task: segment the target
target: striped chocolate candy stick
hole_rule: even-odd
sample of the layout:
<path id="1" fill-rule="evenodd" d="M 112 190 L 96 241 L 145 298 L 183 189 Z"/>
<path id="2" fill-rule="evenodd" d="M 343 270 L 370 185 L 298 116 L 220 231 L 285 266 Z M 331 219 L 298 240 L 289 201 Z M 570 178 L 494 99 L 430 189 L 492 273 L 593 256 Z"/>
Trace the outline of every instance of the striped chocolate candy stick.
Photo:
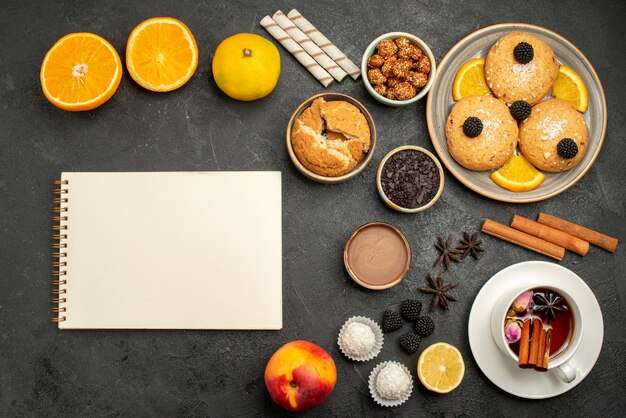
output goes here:
<path id="1" fill-rule="evenodd" d="M 290 20 L 287 17 L 283 12 L 279 10 L 271 18 L 288 34 L 313 58 L 339 82 L 343 80 L 348 74 L 340 67 L 304 33 Z"/>
<path id="2" fill-rule="evenodd" d="M 307 35 L 314 42 L 325 52 L 355 80 L 360 76 L 360 69 L 344 54 L 306 19 L 295 9 L 292 9 L 287 15 L 289 19 Z"/>
<path id="3" fill-rule="evenodd" d="M 326 87 L 333 81 L 333 77 L 325 70 L 281 28 L 276 23 L 270 16 L 266 16 L 261 20 L 260 24 L 311 73 L 316 79 Z"/>

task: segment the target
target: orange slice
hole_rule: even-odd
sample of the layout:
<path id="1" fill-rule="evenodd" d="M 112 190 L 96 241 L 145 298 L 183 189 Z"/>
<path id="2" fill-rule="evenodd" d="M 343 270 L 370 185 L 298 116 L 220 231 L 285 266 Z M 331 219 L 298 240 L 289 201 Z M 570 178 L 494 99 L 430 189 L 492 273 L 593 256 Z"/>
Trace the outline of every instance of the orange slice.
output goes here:
<path id="1" fill-rule="evenodd" d="M 126 64 L 130 75 L 141 86 L 149 90 L 160 92 L 171 91 L 181 87 L 193 76 L 198 64 L 198 50 L 194 36 L 186 25 L 177 19 L 169 17 L 157 17 L 146 20 L 135 27 L 128 38 L 126 50 Z"/>
<path id="2" fill-rule="evenodd" d="M 72 33 L 65 36 L 55 43 L 45 56 L 40 71 L 40 78 L 43 94 L 53 105 L 68 111 L 83 111 L 93 109 L 101 105 L 111 98 L 119 86 L 122 74 L 122 67 L 120 57 L 112 45 L 103 38 L 95 34 L 89 33 Z"/>
<path id="3" fill-rule="evenodd" d="M 454 101 L 457 101 L 464 97 L 486 95 L 491 95 L 491 92 L 485 80 L 484 70 L 485 58 L 477 58 L 469 61 L 462 65 L 455 76 L 452 93 Z"/>
<path id="4" fill-rule="evenodd" d="M 585 85 L 583 81 L 580 77 L 574 70 L 567 66 L 561 65 L 559 68 L 559 72 L 557 78 L 554 83 L 552 89 L 552 95 L 557 98 L 565 100 L 569 102 L 579 111 L 583 113 L 587 110 L 588 104 L 588 93 Z"/>
<path id="5" fill-rule="evenodd" d="M 448 393 L 458 387 L 463 380 L 465 369 L 464 361 L 460 352 L 456 347 L 444 342 L 439 342 L 431 345 L 422 352 L 418 360 L 417 373 L 420 381 L 428 390 L 439 393 Z"/>
<path id="6" fill-rule="evenodd" d="M 509 161 L 497 171 L 491 173 L 490 178 L 499 186 L 514 192 L 523 192 L 532 190 L 538 187 L 543 181 L 546 176 L 538 170 L 522 155 L 514 155 Z"/>

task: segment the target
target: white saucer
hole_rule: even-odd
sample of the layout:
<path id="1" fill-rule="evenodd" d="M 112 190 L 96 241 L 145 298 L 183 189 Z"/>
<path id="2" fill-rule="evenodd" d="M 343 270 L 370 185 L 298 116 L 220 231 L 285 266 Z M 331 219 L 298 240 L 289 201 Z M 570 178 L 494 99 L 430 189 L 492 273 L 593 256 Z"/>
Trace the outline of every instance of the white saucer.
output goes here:
<path id="1" fill-rule="evenodd" d="M 541 399 L 557 396 L 572 389 L 583 380 L 593 367 L 599 355 L 603 340 L 603 319 L 599 305 L 592 291 L 580 277 L 568 269 L 553 263 L 538 261 L 530 261 L 512 265 L 495 274 L 491 279 L 486 282 L 475 299 L 470 313 L 468 331 L 471 351 L 480 369 L 496 386 L 513 395 L 531 399 Z M 491 330 L 491 310 L 501 293 L 518 287 L 520 291 L 534 285 L 551 285 L 563 289 L 577 302 L 583 314 L 583 336 L 579 347 L 572 357 L 570 362 L 576 371 L 576 379 L 570 383 L 565 383 L 559 378 L 554 370 L 542 373 L 531 370 L 520 369 L 514 361 L 500 350 L 494 341 Z"/>

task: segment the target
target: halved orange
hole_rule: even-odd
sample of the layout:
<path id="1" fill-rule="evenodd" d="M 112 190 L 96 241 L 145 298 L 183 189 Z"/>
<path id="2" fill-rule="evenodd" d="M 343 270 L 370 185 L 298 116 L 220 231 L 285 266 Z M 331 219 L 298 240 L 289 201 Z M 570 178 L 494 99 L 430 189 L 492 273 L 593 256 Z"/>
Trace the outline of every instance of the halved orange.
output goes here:
<path id="1" fill-rule="evenodd" d="M 122 74 L 122 67 L 120 57 L 112 45 L 103 38 L 94 33 L 70 33 L 55 43 L 45 56 L 40 71 L 40 78 L 43 94 L 54 105 L 62 109 L 70 111 L 83 111 L 93 109 L 101 105 L 111 98 L 119 86 Z"/>
<path id="2" fill-rule="evenodd" d="M 198 49 L 194 36 L 188 27 L 180 21 L 171 17 L 156 17 L 144 21 L 134 28 L 128 39 L 126 50 L 126 64 L 130 75 L 141 86 L 149 90 L 160 92 L 171 91 L 181 87 L 193 76 L 198 64 Z"/>
<path id="3" fill-rule="evenodd" d="M 484 70 L 485 58 L 475 58 L 464 63 L 457 72 L 453 84 L 452 94 L 455 101 L 457 101 L 464 97 L 486 95 L 491 95 L 491 92 L 485 80 Z"/>
<path id="4" fill-rule="evenodd" d="M 492 173 L 490 177 L 495 183 L 504 188 L 514 192 L 523 192 L 532 190 L 538 187 L 544 181 L 545 175 L 538 170 L 522 155 L 514 155 L 507 163 L 498 170 Z"/>
<path id="5" fill-rule="evenodd" d="M 554 83 L 552 89 L 552 95 L 557 98 L 565 100 L 569 102 L 579 111 L 583 113 L 587 110 L 588 104 L 588 93 L 585 84 L 578 74 L 571 68 L 562 64 L 559 69 L 557 78 Z"/>

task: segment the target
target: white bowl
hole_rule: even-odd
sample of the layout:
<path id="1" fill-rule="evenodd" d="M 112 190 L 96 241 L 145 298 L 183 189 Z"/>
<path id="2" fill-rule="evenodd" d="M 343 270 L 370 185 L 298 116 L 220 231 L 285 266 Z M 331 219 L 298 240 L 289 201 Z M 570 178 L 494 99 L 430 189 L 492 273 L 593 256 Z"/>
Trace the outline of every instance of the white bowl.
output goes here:
<path id="1" fill-rule="evenodd" d="M 366 49 L 363 55 L 361 65 L 361 70 L 363 83 L 366 89 L 377 101 L 390 106 L 397 107 L 409 105 L 416 102 L 426 96 L 432 85 L 436 75 L 436 62 L 433 53 L 425 42 L 416 36 L 405 32 L 391 32 L 382 35 L 375 39 Z M 371 85 L 367 76 L 368 67 L 367 63 L 369 59 L 374 53 L 379 42 L 386 39 L 395 39 L 400 37 L 406 37 L 416 46 L 420 48 L 428 57 L 430 61 L 431 67 L 427 84 L 420 90 L 416 96 L 408 100 L 391 100 L 377 93 Z"/>
<path id="2" fill-rule="evenodd" d="M 377 170 L 376 181 L 377 188 L 379 195 L 386 205 L 398 212 L 405 213 L 417 213 L 432 207 L 442 194 L 444 186 L 444 172 L 440 162 L 431 152 L 421 147 L 410 145 L 404 145 L 396 148 L 390 151 L 381 161 Z M 437 193 L 431 200 L 424 205 L 416 208 L 406 208 L 398 205 L 389 199 L 383 190 L 382 185 L 382 173 L 384 166 L 392 155 L 405 150 L 412 150 L 420 152 L 429 157 L 435 164 L 438 170 L 440 178 L 440 181 Z"/>

